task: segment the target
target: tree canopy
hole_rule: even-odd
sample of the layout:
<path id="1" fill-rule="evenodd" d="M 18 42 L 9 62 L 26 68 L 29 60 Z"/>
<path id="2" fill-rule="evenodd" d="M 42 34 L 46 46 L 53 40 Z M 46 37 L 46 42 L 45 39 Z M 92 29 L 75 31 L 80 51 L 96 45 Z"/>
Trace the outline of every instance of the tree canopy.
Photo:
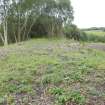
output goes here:
<path id="1" fill-rule="evenodd" d="M 68 24 L 72 24 L 71 23 L 73 19 L 73 8 L 72 8 L 70 0 L 0 0 L 0 22 L 1 20 L 0 29 L 0 39 L 2 42 L 2 43 L 6 45 L 11 42 L 19 42 L 27 39 L 31 37 L 39 36 L 40 38 L 41 34 L 43 37 L 45 33 L 45 36 L 52 37 L 53 35 L 57 35 L 62 33 L 62 29 L 64 25 Z"/>

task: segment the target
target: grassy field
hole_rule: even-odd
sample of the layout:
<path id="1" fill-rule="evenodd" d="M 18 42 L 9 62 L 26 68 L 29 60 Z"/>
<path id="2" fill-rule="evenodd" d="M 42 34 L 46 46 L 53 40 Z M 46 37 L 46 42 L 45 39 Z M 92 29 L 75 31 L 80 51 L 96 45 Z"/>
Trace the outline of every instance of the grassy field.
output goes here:
<path id="1" fill-rule="evenodd" d="M 0 105 L 104 105 L 105 103 L 105 52 L 103 51 L 94 50 L 86 47 L 86 45 L 76 42 L 64 39 L 54 39 L 50 40 L 46 39 L 35 39 L 37 40 L 33 40 L 17 44 L 11 45 L 7 48 L 3 47 L 4 48 L 0 48 Z"/>
<path id="2" fill-rule="evenodd" d="M 100 30 L 101 31 L 90 30 L 92 31 L 85 31 L 86 35 L 86 40 L 84 41 L 95 42 L 104 42 L 105 44 L 105 32 Z"/>
<path id="3" fill-rule="evenodd" d="M 88 34 L 99 36 L 105 36 L 105 32 L 103 31 L 96 31 L 92 30 L 94 31 L 84 31 Z"/>

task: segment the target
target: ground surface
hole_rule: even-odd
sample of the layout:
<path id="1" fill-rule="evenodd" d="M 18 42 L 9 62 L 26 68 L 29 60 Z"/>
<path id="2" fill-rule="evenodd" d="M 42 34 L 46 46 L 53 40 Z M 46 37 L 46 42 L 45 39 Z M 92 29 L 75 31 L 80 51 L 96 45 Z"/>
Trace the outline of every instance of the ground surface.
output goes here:
<path id="1" fill-rule="evenodd" d="M 105 105 L 105 51 L 105 44 L 96 43 L 86 44 L 63 39 L 52 40 L 42 39 L 36 39 L 38 40 L 33 40 L 26 42 L 18 43 L 20 44 L 11 45 L 8 47 L 1 47 L 0 50 L 0 105 Z"/>

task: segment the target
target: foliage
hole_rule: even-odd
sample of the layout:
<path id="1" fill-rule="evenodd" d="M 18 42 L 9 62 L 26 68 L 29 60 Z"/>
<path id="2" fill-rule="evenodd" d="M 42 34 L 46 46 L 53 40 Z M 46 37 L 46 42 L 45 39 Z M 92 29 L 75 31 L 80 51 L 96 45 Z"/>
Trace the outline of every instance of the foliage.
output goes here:
<path id="1" fill-rule="evenodd" d="M 72 24 L 72 25 L 65 26 L 64 30 L 64 34 L 65 34 L 67 38 L 77 40 L 81 39 L 80 38 L 80 33 L 81 35 L 79 28 L 78 30 L 77 26 Z"/>
<path id="2" fill-rule="evenodd" d="M 68 93 L 60 96 L 59 95 L 57 100 L 59 104 L 60 103 L 62 105 L 68 104 L 71 103 L 69 104 L 74 103 L 80 105 L 84 105 L 85 101 L 85 97 L 80 94 L 79 92 L 74 91 L 70 92 L 68 95 Z"/>
<path id="3" fill-rule="evenodd" d="M 60 21 L 54 17 L 46 16 L 42 15 L 44 16 L 41 15 L 36 21 L 32 28 L 30 33 L 31 35 L 31 37 L 50 37 L 48 38 L 53 37 L 57 37 L 58 34 L 61 38 L 62 32 L 62 23 L 58 22 Z"/>
<path id="4" fill-rule="evenodd" d="M 78 49 L 74 48 L 74 45 L 72 46 L 73 43 L 77 44 L 78 48 L 82 45 L 79 46 L 78 47 L 78 43 L 65 39 L 49 39 L 51 40 L 45 39 L 36 39 L 27 42 L 23 42 L 18 45 L 17 44 L 13 45 L 10 45 L 7 50 L 3 50 L 4 52 L 9 51 L 8 55 L 4 55 L 0 60 L 0 100 L 2 101 L 6 99 L 5 96 L 9 98 L 10 102 L 14 102 L 15 104 L 15 98 L 10 98 L 15 96 L 13 95 L 18 95 L 20 96 L 25 94 L 26 95 L 34 97 L 38 97 L 39 101 L 44 92 L 46 96 L 48 95 L 49 97 L 54 96 L 53 102 L 57 102 L 57 105 L 61 104 L 65 105 L 65 103 L 75 103 L 79 105 L 80 104 L 85 103 L 85 99 L 87 102 L 91 94 L 94 98 L 94 95 L 98 95 L 97 97 L 103 95 L 97 89 L 96 85 L 102 85 L 104 82 L 105 71 L 104 73 L 105 65 L 105 59 L 102 59 L 105 57 L 105 53 L 103 52 L 85 48 L 83 46 L 82 47 Z M 91 88 L 95 90 L 93 95 L 92 93 L 90 87 L 91 85 Z M 37 91 L 41 89 L 41 96 L 39 91 Z M 69 48 L 73 47 L 73 49 L 72 50 Z M 105 91 L 101 90 L 103 94 L 103 92 Z"/>
<path id="5" fill-rule="evenodd" d="M 71 23 L 73 19 L 73 9 L 69 0 L 64 1 L 58 0 L 57 1 L 53 0 L 5 0 L 1 0 L 2 3 L 1 3 L 0 13 L 1 19 L 0 30 L 3 30 L 1 31 L 0 32 L 0 38 L 3 44 L 7 44 L 13 42 L 18 42 L 26 40 L 30 38 L 31 37 L 35 37 L 36 34 L 38 36 L 36 37 L 40 37 L 47 36 L 51 37 L 54 35 L 59 35 L 62 33 L 62 29 L 64 24 L 71 24 Z M 2 4 L 3 3 L 3 6 Z"/>
<path id="6" fill-rule="evenodd" d="M 96 31 L 92 30 L 90 31 L 85 31 L 86 35 L 85 41 L 96 42 L 105 42 L 105 32 L 101 31 Z"/>
<path id="7" fill-rule="evenodd" d="M 48 91 L 52 94 L 55 95 L 56 99 L 56 103 L 60 104 L 61 105 L 61 104 L 64 105 L 68 103 L 68 104 L 71 103 L 77 103 L 75 104 L 83 105 L 85 101 L 85 97 L 80 94 L 80 92 L 76 91 L 67 92 L 63 90 L 65 89 L 59 88 L 52 88 Z"/>
<path id="8" fill-rule="evenodd" d="M 65 92 L 62 88 L 58 88 L 57 87 L 49 89 L 49 92 L 54 95 L 63 95 L 64 91 Z"/>

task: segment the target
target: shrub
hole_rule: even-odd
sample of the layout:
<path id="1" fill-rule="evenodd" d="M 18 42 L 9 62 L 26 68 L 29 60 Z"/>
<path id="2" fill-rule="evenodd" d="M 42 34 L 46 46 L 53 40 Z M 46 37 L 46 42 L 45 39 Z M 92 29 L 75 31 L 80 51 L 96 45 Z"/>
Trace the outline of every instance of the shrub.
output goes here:
<path id="1" fill-rule="evenodd" d="M 82 31 L 80 31 L 80 40 L 83 41 L 87 41 L 88 39 L 88 37 L 86 33 Z"/>
<path id="2" fill-rule="evenodd" d="M 84 40 L 82 41 L 87 40 L 87 36 L 85 32 L 82 32 L 79 28 L 78 29 L 76 25 L 72 25 L 70 26 L 66 26 L 64 29 L 64 33 L 66 36 L 66 38 L 77 40 Z"/>

